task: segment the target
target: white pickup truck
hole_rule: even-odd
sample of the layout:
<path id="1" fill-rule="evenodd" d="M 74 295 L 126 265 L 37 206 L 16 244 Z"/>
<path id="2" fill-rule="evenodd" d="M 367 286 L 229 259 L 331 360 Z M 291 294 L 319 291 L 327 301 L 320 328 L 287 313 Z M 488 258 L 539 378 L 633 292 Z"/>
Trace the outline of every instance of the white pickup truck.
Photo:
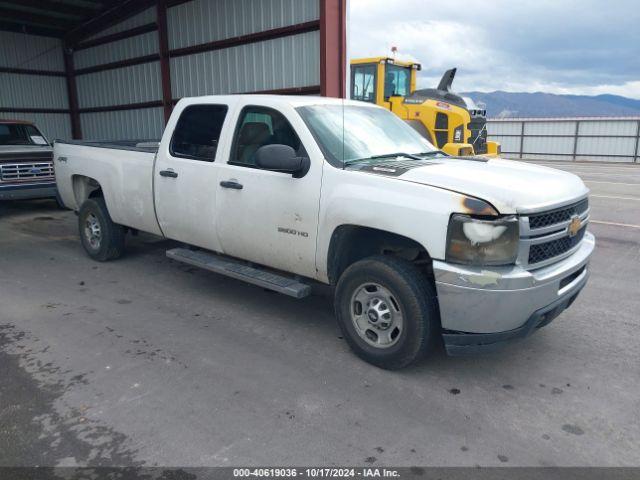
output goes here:
<path id="1" fill-rule="evenodd" d="M 81 241 L 89 256 L 102 262 L 122 255 L 126 232 L 145 231 L 187 244 L 166 252 L 172 258 L 299 298 L 309 295 L 313 281 L 335 286 L 335 315 L 349 345 L 363 359 L 384 368 L 399 368 L 411 363 L 443 340 L 448 354 L 465 354 L 492 349 L 544 326 L 572 303 L 588 279 L 588 263 L 596 241 L 586 229 L 589 218 L 588 190 L 579 178 L 567 172 L 503 159 L 447 157 L 389 111 L 367 103 L 315 97 L 241 95 L 189 98 L 178 101 L 160 143 L 127 143 L 55 142 L 54 163 L 59 192 L 65 205 L 78 212 Z"/>

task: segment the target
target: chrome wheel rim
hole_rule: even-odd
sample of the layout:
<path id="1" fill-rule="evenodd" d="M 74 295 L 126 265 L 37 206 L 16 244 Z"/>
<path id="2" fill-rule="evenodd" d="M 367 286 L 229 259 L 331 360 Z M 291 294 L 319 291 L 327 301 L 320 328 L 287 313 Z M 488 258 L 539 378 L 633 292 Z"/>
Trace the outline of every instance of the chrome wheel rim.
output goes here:
<path id="1" fill-rule="evenodd" d="M 353 325 L 358 335 L 368 344 L 376 348 L 389 348 L 397 343 L 403 330 L 403 315 L 399 303 L 391 292 L 385 287 L 379 284 L 368 282 L 356 288 L 350 302 L 350 312 Z"/>
<path id="2" fill-rule="evenodd" d="M 102 234 L 101 227 L 100 223 L 97 217 L 92 213 L 86 217 L 85 222 L 85 226 L 84 230 L 85 236 L 88 242 L 92 249 L 99 249 L 101 241 Z"/>

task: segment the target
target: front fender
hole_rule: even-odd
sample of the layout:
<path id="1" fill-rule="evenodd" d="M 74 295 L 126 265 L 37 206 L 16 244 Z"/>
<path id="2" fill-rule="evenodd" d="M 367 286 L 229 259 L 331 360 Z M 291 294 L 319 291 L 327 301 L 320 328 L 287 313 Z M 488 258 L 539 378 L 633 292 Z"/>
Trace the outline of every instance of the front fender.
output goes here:
<path id="1" fill-rule="evenodd" d="M 372 228 L 400 235 L 414 241 L 422 246 L 433 259 L 444 259 L 449 218 L 452 213 L 467 211 L 464 202 L 467 197 L 462 194 L 382 175 L 338 169 L 325 164 L 319 220 L 316 265 L 319 280 L 328 282 L 328 259 L 330 242 L 334 231 L 342 225 L 352 225 Z"/>

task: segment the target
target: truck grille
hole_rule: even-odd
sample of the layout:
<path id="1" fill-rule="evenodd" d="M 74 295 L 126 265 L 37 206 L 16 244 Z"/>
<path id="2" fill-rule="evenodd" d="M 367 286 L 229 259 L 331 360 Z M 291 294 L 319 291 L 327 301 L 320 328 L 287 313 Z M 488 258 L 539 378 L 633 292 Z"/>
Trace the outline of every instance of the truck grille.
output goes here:
<path id="1" fill-rule="evenodd" d="M 0 180 L 5 182 L 10 181 L 48 180 L 54 178 L 54 173 L 53 164 L 49 162 L 45 163 L 32 163 L 4 164 L 0 165 Z"/>
<path id="2" fill-rule="evenodd" d="M 525 265 L 529 268 L 538 268 L 555 262 L 572 253 L 579 245 L 584 237 L 589 217 L 589 206 L 588 199 L 586 198 L 572 204 L 543 212 L 520 217 L 521 245 L 518 260 L 520 264 Z M 580 227 L 578 231 L 570 231 L 577 218 L 580 222 Z"/>
<path id="3" fill-rule="evenodd" d="M 565 237 L 539 244 L 532 245 L 529 250 L 528 263 L 531 264 L 536 264 L 561 255 L 569 251 L 581 242 L 587 227 L 583 227 L 574 237 Z"/>
<path id="4" fill-rule="evenodd" d="M 588 199 L 585 199 L 577 203 L 568 207 L 545 213 L 529 216 L 529 224 L 531 229 L 536 229 L 570 220 L 574 214 L 580 215 L 588 210 Z"/>

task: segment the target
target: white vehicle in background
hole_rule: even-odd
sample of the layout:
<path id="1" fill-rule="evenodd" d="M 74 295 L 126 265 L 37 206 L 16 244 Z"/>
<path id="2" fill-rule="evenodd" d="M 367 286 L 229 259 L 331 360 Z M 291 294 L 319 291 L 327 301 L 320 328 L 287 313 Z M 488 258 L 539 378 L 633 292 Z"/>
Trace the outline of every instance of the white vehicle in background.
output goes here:
<path id="1" fill-rule="evenodd" d="M 552 320 L 573 302 L 588 279 L 588 263 L 596 242 L 586 230 L 589 217 L 588 190 L 578 177 L 563 171 L 500 159 L 447 157 L 396 116 L 378 106 L 318 97 L 239 95 L 182 99 L 176 106 L 159 144 L 56 142 L 54 160 L 59 191 L 65 204 L 79 213 L 80 240 L 90 257 L 102 261 L 118 258 L 123 252 L 127 231 L 144 231 L 192 245 L 167 251 L 168 257 L 300 298 L 309 294 L 312 281 L 334 285 L 336 318 L 350 346 L 361 358 L 384 368 L 401 368 L 428 352 L 442 339 L 449 354 L 464 354 L 491 349 L 513 339 L 524 337 Z"/>

